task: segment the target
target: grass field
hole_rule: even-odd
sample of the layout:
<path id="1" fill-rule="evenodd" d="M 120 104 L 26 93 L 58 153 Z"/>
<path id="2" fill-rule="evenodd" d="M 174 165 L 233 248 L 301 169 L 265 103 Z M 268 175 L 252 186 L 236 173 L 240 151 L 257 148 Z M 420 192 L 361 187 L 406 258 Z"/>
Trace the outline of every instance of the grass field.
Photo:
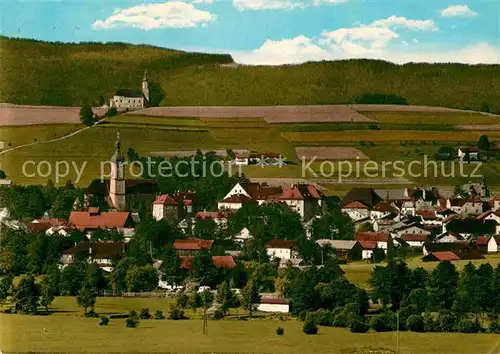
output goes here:
<path id="1" fill-rule="evenodd" d="M 253 319 L 242 321 L 228 319 L 208 322 L 208 336 L 202 334 L 203 321 L 197 316 L 193 319 L 180 321 L 162 320 L 142 320 L 136 329 L 125 328 L 125 319 L 111 319 L 109 325 L 104 327 L 98 326 L 98 320 L 81 317 L 82 309 L 77 307 L 75 297 L 57 297 L 51 310 L 59 311 L 49 316 L 0 315 L 0 347 L 4 353 L 26 352 L 107 353 L 115 352 L 128 353 L 136 352 L 147 353 L 219 353 L 223 352 L 268 353 L 302 353 L 379 354 L 395 353 L 397 346 L 396 333 L 379 333 L 353 334 L 342 328 L 320 327 L 318 335 L 308 336 L 301 332 L 301 323 L 293 319 L 282 321 L 275 319 Z M 446 354 L 497 353 L 494 349 L 499 343 L 499 339 L 496 335 L 447 333 L 423 334 L 402 331 L 399 335 L 399 353 L 404 354 Z M 168 308 L 168 300 L 157 299 L 97 298 L 96 311 L 103 314 L 124 313 L 131 309 L 149 308 L 151 312 L 161 308 L 166 312 Z M 278 326 L 284 328 L 285 332 L 284 336 L 276 336 L 275 331 Z"/>
<path id="2" fill-rule="evenodd" d="M 82 128 L 82 126 L 77 124 L 53 124 L 49 125 L 13 126 L 8 126 L 0 127 L 0 141 L 4 142 L 4 149 L 21 145 L 32 143 L 38 141 L 44 141 L 54 139 L 68 134 Z"/>
<path id="3" fill-rule="evenodd" d="M 361 112 L 362 114 L 367 116 L 380 123 L 387 124 L 407 124 L 430 125 L 466 125 L 470 124 L 480 125 L 499 124 L 499 118 L 497 117 L 488 116 L 478 113 L 463 113 L 453 112 L 447 113 L 443 112 L 439 113 L 411 112 Z"/>

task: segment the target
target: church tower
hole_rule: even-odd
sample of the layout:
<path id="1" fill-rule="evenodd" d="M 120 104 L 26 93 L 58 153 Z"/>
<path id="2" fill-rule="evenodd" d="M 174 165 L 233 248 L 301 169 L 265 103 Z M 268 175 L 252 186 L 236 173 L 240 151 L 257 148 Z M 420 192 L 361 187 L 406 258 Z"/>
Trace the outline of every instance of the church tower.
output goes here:
<path id="1" fill-rule="evenodd" d="M 124 157 L 121 153 L 121 146 L 119 132 L 117 138 L 115 145 L 115 152 L 111 159 L 111 173 L 110 186 L 109 197 L 111 203 L 117 211 L 126 211 L 126 194 L 125 190 L 124 167 Z"/>
<path id="2" fill-rule="evenodd" d="M 147 75 L 147 70 L 145 70 L 143 79 L 142 84 L 142 89 L 143 95 L 146 101 L 144 103 L 145 107 L 147 102 L 148 104 L 150 99 L 149 94 L 149 87 Z"/>

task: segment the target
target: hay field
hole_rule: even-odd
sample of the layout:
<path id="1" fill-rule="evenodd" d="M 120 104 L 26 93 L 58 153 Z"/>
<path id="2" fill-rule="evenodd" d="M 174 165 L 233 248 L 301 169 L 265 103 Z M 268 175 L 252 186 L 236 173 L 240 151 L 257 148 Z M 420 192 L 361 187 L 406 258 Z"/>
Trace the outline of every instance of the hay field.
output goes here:
<path id="1" fill-rule="evenodd" d="M 37 125 L 46 124 L 80 124 L 79 113 L 80 107 L 67 107 L 45 106 L 27 106 L 23 105 L 1 104 L 0 107 L 0 126 L 7 126 Z M 94 114 L 103 115 L 106 111 L 106 109 L 100 108 L 93 108 Z"/>
<path id="2" fill-rule="evenodd" d="M 384 131 L 380 130 L 373 130 L 368 133 L 365 131 L 354 130 L 350 131 L 330 132 L 282 132 L 281 136 L 288 141 L 292 142 L 301 143 L 348 142 L 354 143 L 358 143 L 362 141 L 383 142 L 420 141 L 424 141 L 431 142 L 435 141 L 440 142 L 477 142 L 480 136 L 485 134 L 492 138 L 500 138 L 500 132 L 493 131 L 456 131 L 443 133 L 439 131 L 423 131 L 393 130 Z"/>
<path id="3" fill-rule="evenodd" d="M 298 159 L 300 160 L 303 158 L 310 159 L 315 158 L 319 160 L 353 160 L 357 159 L 364 160 L 368 160 L 368 157 L 364 153 L 357 149 L 352 147 L 296 147 L 296 154 Z"/>
<path id="4" fill-rule="evenodd" d="M 452 112 L 447 111 L 441 112 L 424 111 L 420 112 L 392 111 L 391 112 L 383 111 L 379 112 L 375 111 L 362 111 L 361 113 L 382 124 L 407 124 L 430 125 L 463 125 L 467 124 L 482 125 L 492 125 L 500 123 L 500 116 L 494 117 L 475 112 L 458 111 Z"/>
<path id="5" fill-rule="evenodd" d="M 269 123 L 289 123 L 312 122 L 372 122 L 372 120 L 362 115 L 347 106 L 326 106 L 249 106 L 243 107 L 231 106 L 219 107 L 215 106 L 211 107 L 163 107 L 147 108 L 133 112 L 133 114 L 171 117 L 186 117 L 221 118 L 225 117 L 230 118 L 247 118 L 252 117 L 265 119 Z"/>

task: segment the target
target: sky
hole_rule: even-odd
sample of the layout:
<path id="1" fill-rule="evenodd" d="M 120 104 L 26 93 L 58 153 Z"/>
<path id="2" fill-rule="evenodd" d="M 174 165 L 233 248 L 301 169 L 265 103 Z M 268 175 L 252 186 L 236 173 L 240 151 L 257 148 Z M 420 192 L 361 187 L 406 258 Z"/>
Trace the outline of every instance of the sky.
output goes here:
<path id="1" fill-rule="evenodd" d="M 310 61 L 362 58 L 382 59 L 397 63 L 416 62 L 447 62 L 500 64 L 500 0 L 439 1 L 353 0 L 172 0 L 155 2 L 90 0 L 84 1 L 46 1 L 33 0 L 22 2 L 7 1 L 0 4 L 0 33 L 6 36 L 31 38 L 50 41 L 76 42 L 85 41 L 117 41 L 138 44 L 147 44 L 190 51 L 231 54 L 237 63 L 253 65 L 295 64 Z"/>

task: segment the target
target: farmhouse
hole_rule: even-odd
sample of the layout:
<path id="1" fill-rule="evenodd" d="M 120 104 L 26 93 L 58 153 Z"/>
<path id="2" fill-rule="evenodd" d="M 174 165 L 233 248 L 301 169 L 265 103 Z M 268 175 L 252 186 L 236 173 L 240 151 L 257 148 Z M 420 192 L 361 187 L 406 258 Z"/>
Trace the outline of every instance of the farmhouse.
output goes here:
<path id="1" fill-rule="evenodd" d="M 359 242 L 362 247 L 362 259 L 364 260 L 371 259 L 373 252 L 377 247 L 377 242 L 373 241 L 359 241 Z"/>
<path id="2" fill-rule="evenodd" d="M 149 102 L 149 87 L 147 75 L 147 72 L 145 71 L 142 83 L 142 87 L 141 90 L 135 89 L 119 89 L 110 100 L 110 107 L 114 107 L 119 110 L 122 109 L 137 109 L 144 108 L 147 102 Z"/>
<path id="3" fill-rule="evenodd" d="M 99 229 L 113 230 L 114 229 L 124 233 L 130 233 L 129 230 L 134 230 L 135 222 L 129 212 L 102 212 L 97 208 L 90 208 L 89 211 L 72 211 L 69 216 L 68 225 L 70 227 L 87 233 L 87 236 L 91 236 L 92 231 Z"/>
<path id="4" fill-rule="evenodd" d="M 334 249 L 338 259 L 341 259 L 346 261 L 361 260 L 362 258 L 363 247 L 361 245 L 358 241 L 339 240 L 321 239 L 315 242 L 321 247 L 330 247 Z"/>
<path id="5" fill-rule="evenodd" d="M 178 239 L 174 241 L 173 247 L 176 251 L 178 256 L 182 257 L 183 256 L 194 256 L 202 250 L 211 250 L 215 240 L 203 240 L 194 238 L 192 239 Z"/>
<path id="6" fill-rule="evenodd" d="M 361 203 L 369 208 L 371 208 L 383 199 L 371 188 L 352 188 L 346 195 L 343 199 L 341 205 L 343 207 L 351 203 L 356 201 Z"/>
<path id="7" fill-rule="evenodd" d="M 157 221 L 164 219 L 173 221 L 177 219 L 179 215 L 179 206 L 178 202 L 171 197 L 167 195 L 162 195 L 157 198 L 153 204 L 153 218 Z"/>
<path id="8" fill-rule="evenodd" d="M 82 242 L 77 245 L 69 248 L 63 251 L 61 259 L 62 268 L 63 268 L 75 262 L 79 257 L 86 258 L 89 263 L 94 262 L 102 269 L 107 272 L 110 272 L 114 269 L 113 264 L 122 258 L 125 253 L 126 247 L 126 243 L 122 242 Z"/>
<path id="9" fill-rule="evenodd" d="M 275 239 L 268 242 L 265 246 L 268 256 L 272 259 L 277 258 L 281 260 L 288 260 L 298 258 L 298 253 L 296 250 L 296 241 Z"/>
<path id="10" fill-rule="evenodd" d="M 218 209 L 221 210 L 238 210 L 245 204 L 254 204 L 259 203 L 250 197 L 244 194 L 234 194 L 223 200 L 218 202 Z"/>
<path id="11" fill-rule="evenodd" d="M 495 253 L 500 252 L 500 235 L 494 235 L 489 238 L 487 249 L 488 253 Z"/>
<path id="12" fill-rule="evenodd" d="M 157 197 L 159 191 L 159 187 L 156 181 L 147 179 L 125 179 L 125 172 L 124 165 L 125 159 L 121 152 L 121 146 L 119 134 L 118 133 L 115 145 L 115 152 L 111 159 L 111 179 L 96 179 L 91 182 L 85 191 L 84 199 L 87 205 L 92 200 L 99 204 L 106 204 L 118 211 L 125 211 L 138 210 L 142 204 L 147 211 L 151 212 L 152 206 Z"/>
<path id="13" fill-rule="evenodd" d="M 261 312 L 282 313 L 290 313 L 290 301 L 286 299 L 278 298 L 276 297 L 262 296 L 260 300 L 259 304 L 256 304 L 256 309 Z"/>
<path id="14" fill-rule="evenodd" d="M 346 214 L 354 221 L 362 220 L 367 218 L 370 216 L 370 212 L 367 206 L 362 203 L 357 201 L 353 201 L 342 207 L 341 211 Z"/>
<path id="15" fill-rule="evenodd" d="M 428 235 L 423 235 L 407 234 L 403 234 L 399 237 L 403 240 L 411 247 L 419 247 L 417 248 L 423 247 L 423 246 L 428 239 Z"/>
<path id="16" fill-rule="evenodd" d="M 439 252 L 432 252 L 427 254 L 426 256 L 422 257 L 422 261 L 425 262 L 434 262 L 449 261 L 460 260 L 460 257 L 459 257 L 454 253 L 450 251 L 443 251 Z"/>
<path id="17" fill-rule="evenodd" d="M 251 239 L 253 239 L 253 237 L 248 229 L 249 228 L 244 227 L 242 230 L 233 236 L 233 239 L 236 243 L 243 244 L 247 241 Z"/>
<path id="18" fill-rule="evenodd" d="M 308 220 L 315 215 L 318 214 L 322 205 L 322 201 L 323 195 L 313 184 L 297 184 L 290 188 L 285 188 L 282 194 L 272 199 L 283 202 L 300 215 L 303 220 Z"/>
<path id="19" fill-rule="evenodd" d="M 462 162 L 466 162 L 477 161 L 479 160 L 479 155 L 480 151 L 479 148 L 472 146 L 468 146 L 466 147 L 460 147 L 457 151 L 457 155 L 458 159 Z"/>
<path id="20" fill-rule="evenodd" d="M 389 238 L 391 237 L 388 233 L 382 232 L 357 232 L 355 236 L 355 240 L 358 241 L 365 241 L 376 242 L 378 248 L 380 248 L 387 252 Z"/>

